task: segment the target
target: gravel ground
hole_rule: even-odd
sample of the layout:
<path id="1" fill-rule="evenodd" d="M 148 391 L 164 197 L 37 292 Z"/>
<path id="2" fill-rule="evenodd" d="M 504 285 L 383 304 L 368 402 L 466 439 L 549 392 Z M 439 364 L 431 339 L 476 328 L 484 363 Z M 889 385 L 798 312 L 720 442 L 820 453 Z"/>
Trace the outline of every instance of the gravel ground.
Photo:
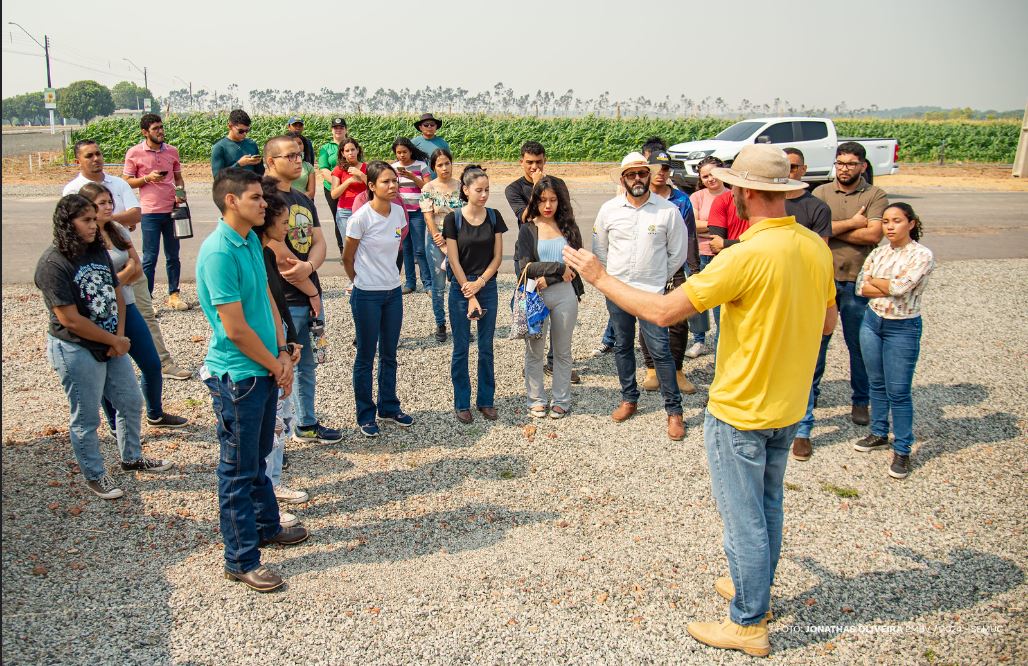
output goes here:
<path id="1" fill-rule="evenodd" d="M 562 421 L 533 421 L 524 413 L 521 342 L 496 340 L 499 422 L 459 426 L 450 414 L 449 346 L 434 344 L 428 295 L 407 296 L 400 360 L 400 399 L 418 423 L 408 431 L 388 427 L 372 442 L 356 435 L 350 379 L 352 328 L 339 279 L 328 279 L 332 359 L 319 373 L 319 412 L 347 435 L 337 446 L 291 445 L 287 484 L 311 491 L 312 501 L 298 512 L 314 535 L 303 546 L 265 551 L 265 560 L 289 578 L 285 590 L 263 596 L 222 580 L 214 472 L 217 454 L 211 408 L 199 381 L 166 383 L 166 407 L 195 420 L 181 433 L 145 432 L 147 452 L 178 463 L 170 475 L 119 475 L 126 497 L 113 503 L 96 499 L 81 484 L 69 445 L 65 399 L 44 357 L 43 304 L 33 287 L 4 285 L 3 304 L 3 657 L 4 663 L 181 664 L 262 663 L 749 663 L 742 654 L 705 648 L 685 634 L 687 621 L 724 617 L 727 605 L 713 592 L 713 580 L 727 570 L 702 445 L 701 412 L 712 372 L 711 355 L 688 362 L 687 372 L 702 390 L 684 401 L 689 435 L 681 444 L 668 442 L 658 396 L 644 395 L 639 416 L 619 426 L 607 416 L 618 400 L 612 357 L 588 358 L 607 317 L 596 291 L 586 293 L 574 349 L 585 382 L 574 390 L 573 415 Z M 845 353 L 840 334 L 832 341 L 811 462 L 790 464 L 787 474 L 785 545 L 773 602 L 772 661 L 780 663 L 1026 663 L 1026 523 L 1025 406 L 1028 369 L 1023 314 L 1027 308 L 1028 260 L 945 263 L 934 274 L 926 298 L 925 333 L 915 389 L 917 443 L 913 475 L 902 483 L 887 477 L 888 453 L 857 454 L 850 445 L 866 432 L 850 423 Z M 196 368 L 204 353 L 207 330 L 200 311 L 161 313 L 165 335 L 178 362 Z M 104 434 L 104 456 L 116 461 L 116 445 Z"/>

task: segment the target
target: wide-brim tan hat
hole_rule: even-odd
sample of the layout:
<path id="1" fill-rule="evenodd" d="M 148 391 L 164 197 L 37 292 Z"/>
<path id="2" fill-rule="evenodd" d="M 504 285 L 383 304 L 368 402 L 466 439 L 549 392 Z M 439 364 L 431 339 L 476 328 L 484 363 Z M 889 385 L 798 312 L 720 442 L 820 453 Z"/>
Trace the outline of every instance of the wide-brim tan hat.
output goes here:
<path id="1" fill-rule="evenodd" d="M 619 167 L 614 168 L 611 172 L 611 177 L 615 182 L 620 183 L 623 172 L 631 168 L 642 167 L 648 168 L 652 174 L 658 172 L 662 167 L 662 165 L 656 164 L 650 164 L 646 158 L 639 152 L 632 152 L 624 157 Z"/>
<path id="2" fill-rule="evenodd" d="M 747 189 L 776 192 L 787 192 L 807 188 L 807 184 L 801 181 L 790 179 L 790 164 L 783 150 L 765 144 L 746 145 L 738 154 L 731 167 L 719 167 L 711 170 L 711 175 L 729 185 L 735 185 Z"/>

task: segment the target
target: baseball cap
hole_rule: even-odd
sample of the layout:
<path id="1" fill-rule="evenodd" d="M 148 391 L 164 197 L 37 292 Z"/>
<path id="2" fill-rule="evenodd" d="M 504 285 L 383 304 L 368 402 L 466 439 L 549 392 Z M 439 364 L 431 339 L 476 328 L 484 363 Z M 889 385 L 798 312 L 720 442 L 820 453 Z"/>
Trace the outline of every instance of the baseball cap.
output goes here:
<path id="1" fill-rule="evenodd" d="M 291 125 L 299 123 L 300 124 L 304 124 L 302 117 L 298 116 L 293 116 L 288 119 L 287 125 Z"/>
<path id="2" fill-rule="evenodd" d="M 657 165 L 671 167 L 671 159 L 668 153 L 664 151 L 654 151 L 649 155 L 648 163 L 652 165 Z"/>
<path id="3" fill-rule="evenodd" d="M 331 122 L 331 127 L 347 127 L 347 123 L 343 117 L 334 117 Z"/>

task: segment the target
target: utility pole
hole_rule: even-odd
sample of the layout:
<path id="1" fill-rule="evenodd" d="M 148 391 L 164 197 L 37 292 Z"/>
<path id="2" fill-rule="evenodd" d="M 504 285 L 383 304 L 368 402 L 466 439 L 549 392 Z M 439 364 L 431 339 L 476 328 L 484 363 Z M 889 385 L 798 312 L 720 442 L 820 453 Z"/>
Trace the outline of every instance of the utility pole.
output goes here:
<path id="1" fill-rule="evenodd" d="M 49 40 L 47 35 L 44 35 L 44 43 L 40 44 L 38 40 L 21 25 L 11 20 L 7 23 L 18 27 L 38 45 L 44 50 L 47 78 L 47 88 L 52 88 L 51 68 L 49 54 Z M 51 134 L 55 134 L 55 120 L 54 109 L 49 109 L 49 115 Z"/>
<path id="2" fill-rule="evenodd" d="M 149 94 L 147 68 L 143 67 L 141 68 L 137 65 L 131 60 L 127 58 L 122 58 L 127 62 L 143 74 L 144 78 L 144 88 Z M 145 112 L 149 112 L 148 108 Z"/>

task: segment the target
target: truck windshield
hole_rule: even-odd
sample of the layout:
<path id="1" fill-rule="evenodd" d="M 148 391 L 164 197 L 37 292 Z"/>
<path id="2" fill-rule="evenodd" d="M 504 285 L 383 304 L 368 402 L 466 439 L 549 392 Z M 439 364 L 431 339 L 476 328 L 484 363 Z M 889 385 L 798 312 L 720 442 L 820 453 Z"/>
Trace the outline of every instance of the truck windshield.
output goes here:
<path id="1" fill-rule="evenodd" d="M 729 141 L 741 141 L 749 138 L 755 132 L 766 124 L 761 122 L 740 122 L 724 130 L 715 137 L 715 139 Z"/>

